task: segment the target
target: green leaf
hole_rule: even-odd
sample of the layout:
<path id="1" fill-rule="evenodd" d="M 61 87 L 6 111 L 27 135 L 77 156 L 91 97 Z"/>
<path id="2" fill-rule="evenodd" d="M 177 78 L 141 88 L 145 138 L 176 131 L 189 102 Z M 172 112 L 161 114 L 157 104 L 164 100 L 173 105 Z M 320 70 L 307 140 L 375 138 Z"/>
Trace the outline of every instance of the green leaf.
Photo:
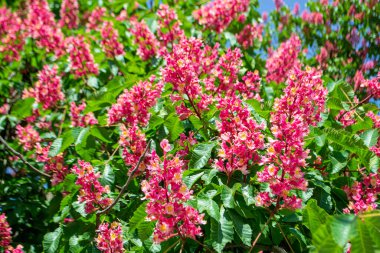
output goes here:
<path id="1" fill-rule="evenodd" d="M 62 134 L 61 138 L 63 139 L 61 147 L 59 151 L 59 153 L 61 153 L 66 150 L 69 146 L 75 142 L 75 138 L 73 132 L 75 130 L 70 129 Z"/>
<path id="2" fill-rule="evenodd" d="M 53 232 L 52 232 L 45 234 L 42 244 L 43 244 L 44 252 L 49 253 L 54 253 L 58 251 L 58 249 L 63 232 L 63 228 L 59 227 Z"/>
<path id="3" fill-rule="evenodd" d="M 334 241 L 341 247 L 343 248 L 347 243 L 352 236 L 353 234 L 353 230 L 355 229 L 356 221 L 356 217 L 352 215 L 338 215 L 340 216 L 335 216 L 331 221 L 331 230 Z"/>
<path id="4" fill-rule="evenodd" d="M 333 151 L 329 156 L 331 161 L 332 169 L 331 173 L 333 174 L 338 172 L 347 166 L 349 152 L 341 152 Z"/>
<path id="5" fill-rule="evenodd" d="M 193 170 L 189 169 L 191 170 L 185 170 L 183 174 L 183 181 L 189 190 L 192 186 L 193 186 L 196 181 L 202 177 L 205 172 L 201 170 Z"/>
<path id="6" fill-rule="evenodd" d="M 15 116 L 20 119 L 23 119 L 27 117 L 32 115 L 33 104 L 35 100 L 34 98 L 27 98 L 25 99 L 19 100 L 13 105 L 11 113 L 14 117 Z"/>
<path id="7" fill-rule="evenodd" d="M 378 131 L 377 129 L 370 129 L 372 130 L 368 130 L 361 134 L 360 137 L 363 141 L 366 146 L 368 147 L 372 147 L 376 145 L 379 136 Z"/>
<path id="8" fill-rule="evenodd" d="M 147 221 L 146 218 L 147 214 L 146 213 L 146 208 L 147 202 L 144 202 L 135 210 L 130 220 L 129 219 L 130 232 L 137 230 L 139 238 L 143 241 L 147 240 L 152 234 L 154 229 L 155 223 L 150 221 Z"/>
<path id="9" fill-rule="evenodd" d="M 310 200 L 309 200 L 306 207 L 303 212 L 303 224 L 313 233 L 318 230 L 319 227 L 323 224 L 325 224 L 329 215 L 326 211 L 318 206 L 316 200 L 312 199 Z"/>
<path id="10" fill-rule="evenodd" d="M 233 224 L 230 218 L 225 211 L 224 207 L 223 206 L 220 210 L 220 219 L 218 220 L 211 219 L 211 235 L 210 240 L 211 238 L 212 245 L 215 250 L 220 253 L 222 252 L 226 244 L 232 241 L 234 232 L 233 228 Z"/>
<path id="11" fill-rule="evenodd" d="M 92 127 L 90 130 L 91 135 L 106 143 L 112 143 L 112 141 L 110 137 L 111 133 L 104 128 L 98 127 Z"/>
<path id="12" fill-rule="evenodd" d="M 242 219 L 242 217 L 232 210 L 228 210 L 228 213 L 233 223 L 234 229 L 242 241 L 245 245 L 250 246 L 252 242 L 251 240 L 252 238 L 252 229 L 249 224 Z"/>
<path id="13" fill-rule="evenodd" d="M 171 114 L 166 118 L 164 123 L 165 127 L 169 130 L 169 137 L 170 141 L 175 141 L 184 130 L 184 128 L 181 121 L 177 115 L 175 114 Z"/>
<path id="14" fill-rule="evenodd" d="M 372 219 L 367 219 L 363 221 L 361 218 L 357 219 L 357 233 L 351 240 L 351 253 L 365 253 L 380 252 L 380 237 L 378 237 L 380 234 L 380 215 L 376 218 Z"/>
<path id="15" fill-rule="evenodd" d="M 215 143 L 200 143 L 202 144 L 197 144 L 194 149 L 191 153 L 191 158 L 189 164 L 189 168 L 194 169 L 200 169 L 204 167 L 207 163 L 211 156 L 212 150 L 215 146 Z"/>
<path id="16" fill-rule="evenodd" d="M 101 177 L 100 182 L 104 185 L 111 185 L 113 184 L 115 180 L 115 176 L 114 172 L 112 168 L 109 164 L 106 164 Z"/>
<path id="17" fill-rule="evenodd" d="M 235 191 L 227 186 L 226 185 L 222 185 L 221 198 L 223 202 L 223 205 L 228 208 L 233 208 L 235 207 L 234 202 L 234 197 Z"/>
<path id="18" fill-rule="evenodd" d="M 248 206 L 253 204 L 255 201 L 253 195 L 253 189 L 252 185 L 246 185 L 241 188 L 242 192 L 242 194 L 246 203 Z"/>
<path id="19" fill-rule="evenodd" d="M 49 154 L 48 152 L 49 157 L 53 157 L 57 156 L 60 152 L 62 146 L 63 140 L 62 138 L 57 138 L 57 140 L 56 138 L 50 147 L 49 152 Z"/>
<path id="20" fill-rule="evenodd" d="M 218 204 L 211 198 L 209 198 L 206 196 L 202 196 L 198 198 L 197 199 L 197 205 L 199 212 L 201 212 L 206 211 L 209 215 L 210 216 L 216 220 L 219 220 L 220 218 L 220 212 Z"/>

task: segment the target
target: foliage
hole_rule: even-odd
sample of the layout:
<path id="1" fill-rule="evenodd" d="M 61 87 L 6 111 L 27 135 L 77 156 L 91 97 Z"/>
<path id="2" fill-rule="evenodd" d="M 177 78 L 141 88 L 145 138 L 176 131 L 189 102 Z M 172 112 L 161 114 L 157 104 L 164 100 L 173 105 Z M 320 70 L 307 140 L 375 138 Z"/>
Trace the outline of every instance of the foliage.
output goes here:
<path id="1" fill-rule="evenodd" d="M 380 252 L 380 213 L 378 209 L 380 189 L 380 149 L 378 108 L 372 102 L 380 98 L 379 45 L 380 6 L 377 0 L 327 1 L 308 1 L 306 10 L 301 15 L 296 4 L 293 10 L 278 0 L 274 12 L 259 14 L 257 0 L 173 1 L 118 0 L 108 1 L 66 0 L 3 0 L 0 9 L 0 159 L 0 252 L 260 252 Z"/>

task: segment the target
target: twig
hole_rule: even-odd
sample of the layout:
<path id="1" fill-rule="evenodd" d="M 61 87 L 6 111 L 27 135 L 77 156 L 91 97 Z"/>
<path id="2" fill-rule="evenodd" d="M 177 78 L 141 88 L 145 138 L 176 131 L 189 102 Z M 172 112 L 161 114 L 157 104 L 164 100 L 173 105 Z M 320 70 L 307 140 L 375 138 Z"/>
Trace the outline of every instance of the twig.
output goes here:
<path id="1" fill-rule="evenodd" d="M 343 116 L 349 112 L 350 112 L 360 106 L 370 98 L 371 98 L 371 95 L 369 95 L 357 104 L 349 109 L 350 110 L 343 112 L 345 113 L 342 113 L 338 119 L 339 122 L 343 117 Z"/>
<path id="2" fill-rule="evenodd" d="M 288 240 L 282 229 L 280 224 L 277 222 L 277 224 L 279 228 L 281 233 L 285 239 L 285 240 L 289 247 L 292 253 L 294 253 L 294 251 L 291 246 L 291 245 Z"/>
<path id="3" fill-rule="evenodd" d="M 104 209 L 98 212 L 97 214 L 103 214 L 107 213 L 114 207 L 126 190 L 134 174 L 138 169 L 145 155 L 149 148 L 151 141 L 150 139 L 149 142 L 147 144 L 146 148 L 143 153 L 140 157 L 135 167 L 131 172 L 126 182 L 121 189 L 119 193 L 119 194 L 111 205 Z"/>
<path id="4" fill-rule="evenodd" d="M 0 141 L 6 148 L 7 149 L 12 153 L 21 159 L 23 162 L 25 164 L 31 169 L 37 173 L 43 176 L 50 178 L 51 176 L 39 170 L 28 162 L 26 160 L 23 155 L 22 155 L 11 147 L 8 144 L 0 135 Z"/>
<path id="5" fill-rule="evenodd" d="M 174 243 L 168 248 L 163 252 L 165 253 L 169 252 L 172 248 L 176 246 L 180 240 L 180 239 Z"/>
<path id="6" fill-rule="evenodd" d="M 271 214 L 264 226 L 256 237 L 252 244 L 251 249 L 250 247 L 249 253 L 251 253 L 256 244 L 261 236 L 264 230 L 268 225 L 272 217 L 272 214 Z"/>

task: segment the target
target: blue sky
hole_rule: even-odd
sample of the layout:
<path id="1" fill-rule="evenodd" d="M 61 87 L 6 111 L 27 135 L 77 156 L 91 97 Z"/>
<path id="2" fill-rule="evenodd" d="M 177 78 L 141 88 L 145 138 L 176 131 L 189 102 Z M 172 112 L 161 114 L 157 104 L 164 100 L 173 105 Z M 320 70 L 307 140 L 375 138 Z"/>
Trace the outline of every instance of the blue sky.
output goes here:
<path id="1" fill-rule="evenodd" d="M 262 12 L 267 11 L 268 13 L 273 10 L 275 10 L 274 0 L 259 0 L 260 5 L 258 10 L 262 13 Z M 292 10 L 296 2 L 298 2 L 300 5 L 300 14 L 305 8 L 305 6 L 307 2 L 307 0 L 283 0 L 284 3 Z"/>

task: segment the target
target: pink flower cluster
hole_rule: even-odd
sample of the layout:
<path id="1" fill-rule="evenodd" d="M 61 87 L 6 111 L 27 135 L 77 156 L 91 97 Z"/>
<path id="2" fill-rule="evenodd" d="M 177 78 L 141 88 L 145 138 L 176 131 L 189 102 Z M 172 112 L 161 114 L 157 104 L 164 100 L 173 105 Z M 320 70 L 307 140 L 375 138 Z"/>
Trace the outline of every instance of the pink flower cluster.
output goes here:
<path id="1" fill-rule="evenodd" d="M 85 110 L 86 106 L 86 102 L 84 101 L 81 102 L 83 103 L 78 106 L 74 103 L 76 102 L 72 102 L 70 108 L 70 115 L 73 128 L 74 127 L 78 126 L 80 127 L 84 127 L 92 125 L 98 124 L 98 122 L 93 113 L 91 112 L 84 115 L 81 115 L 82 111 Z"/>
<path id="2" fill-rule="evenodd" d="M 342 124 L 344 128 L 349 126 L 355 124 L 356 122 L 354 115 L 355 115 L 355 110 L 348 111 L 344 110 L 341 110 L 337 116 L 334 118 Z"/>
<path id="3" fill-rule="evenodd" d="M 159 47 L 159 43 L 155 36 L 154 35 L 149 29 L 144 20 L 143 19 L 140 23 L 134 16 L 130 20 L 131 27 L 130 30 L 131 34 L 135 37 L 134 41 L 137 46 L 138 44 L 137 54 L 145 61 L 157 55 L 157 54 Z"/>
<path id="4" fill-rule="evenodd" d="M 240 99 L 233 95 L 234 96 L 219 99 L 217 106 L 220 111 L 220 122 L 217 122 L 217 127 L 220 133 L 221 144 L 218 155 L 219 159 L 215 160 L 215 166 L 217 169 L 226 173 L 228 177 L 228 181 L 233 173 L 239 169 L 244 175 L 248 175 L 248 168 L 252 163 L 256 163 L 260 160 L 256 150 L 264 149 L 264 136 L 260 131 L 265 127 L 262 125 L 258 125 L 256 121 L 250 116 L 249 110 L 245 107 Z"/>
<path id="5" fill-rule="evenodd" d="M 265 169 L 257 173 L 258 182 L 269 183 L 269 191 L 260 192 L 256 198 L 256 205 L 261 206 L 268 206 L 275 204 L 277 208 L 286 208 L 295 209 L 300 208 L 302 204 L 301 199 L 296 196 L 296 190 L 307 190 L 307 182 L 303 176 L 302 167 L 306 167 L 306 159 L 310 150 L 304 150 L 304 139 L 308 134 L 310 125 L 315 126 L 321 119 L 320 113 L 324 111 L 327 92 L 322 83 L 321 77 L 321 73 L 306 66 L 306 72 L 296 68 L 291 72 L 287 81 L 288 84 L 284 91 L 284 95 L 280 98 L 277 98 L 274 103 L 274 111 L 271 115 L 271 131 L 275 138 L 269 140 L 266 156 L 261 159 Z"/>
<path id="6" fill-rule="evenodd" d="M 9 246 L 12 240 L 11 233 L 12 229 L 9 225 L 6 219 L 8 218 L 6 216 L 3 212 L 0 216 L 0 247 L 1 247 L 5 248 Z"/>
<path id="7" fill-rule="evenodd" d="M 123 155 L 124 161 L 127 166 L 130 166 L 131 170 L 136 166 L 140 158 L 144 152 L 147 144 L 145 134 L 135 125 L 127 129 L 125 125 L 121 125 L 120 128 L 121 132 L 119 141 L 120 145 L 123 149 Z M 147 162 L 149 158 L 147 154 L 144 158 L 135 174 L 139 174 L 139 172 L 145 171 Z"/>
<path id="8" fill-rule="evenodd" d="M 76 183 L 77 185 L 81 186 L 78 198 L 79 202 L 85 203 L 85 213 L 91 213 L 99 209 L 103 209 L 107 207 L 112 203 L 112 199 L 102 196 L 110 191 L 108 186 L 103 187 L 98 180 L 100 177 L 100 172 L 95 173 L 94 169 L 90 163 L 79 160 L 79 168 L 76 164 L 72 169 L 74 173 L 78 175 Z"/>
<path id="9" fill-rule="evenodd" d="M 28 30 L 27 32 L 29 36 L 36 40 L 37 45 L 41 48 L 45 48 L 47 52 L 53 53 L 58 57 L 65 53 L 65 45 L 63 35 L 61 30 L 56 23 L 54 18 L 54 14 L 50 10 L 47 0 L 29 0 L 28 5 L 28 15 L 25 21 L 25 26 Z"/>
<path id="10" fill-rule="evenodd" d="M 214 0 L 201 7 L 200 9 L 194 11 L 193 14 L 194 18 L 199 22 L 199 24 L 203 25 L 207 28 L 214 30 L 218 33 L 220 33 L 224 31 L 234 19 L 235 19 L 242 13 L 247 11 L 249 6 L 249 0 Z"/>
<path id="11" fill-rule="evenodd" d="M 313 24 L 323 24 L 323 17 L 322 13 L 316 12 L 309 12 L 305 10 L 304 10 L 301 16 L 302 19 L 306 22 Z"/>
<path id="12" fill-rule="evenodd" d="M 11 11 L 4 7 L 0 7 L 0 53 L 4 54 L 4 60 L 8 62 L 20 60 L 20 52 L 22 51 L 24 43 L 24 35 L 22 29 L 22 21 L 16 13 L 12 13 Z"/>
<path id="13" fill-rule="evenodd" d="M 79 78 L 86 75 L 93 74 L 97 75 L 99 73 L 98 66 L 94 61 L 93 54 L 92 56 L 89 44 L 85 42 L 84 38 L 80 36 L 81 37 L 70 37 L 66 39 L 67 48 L 71 65 L 71 69 L 73 73 L 75 78 Z"/>
<path id="14" fill-rule="evenodd" d="M 191 198 L 191 193 L 182 181 L 182 169 L 184 165 L 182 161 L 176 156 L 170 159 L 168 153 L 171 148 L 167 140 L 163 140 L 160 145 L 164 153 L 164 160 L 160 161 L 159 157 L 153 151 L 151 160 L 147 168 L 147 175 L 148 179 L 142 182 L 141 187 L 146 199 L 150 201 L 146 207 L 147 218 L 153 221 L 157 221 L 153 237 L 154 243 L 159 243 L 175 236 L 194 238 L 203 234 L 199 225 L 206 223 L 203 219 L 204 214 L 199 214 L 197 210 L 185 203 Z"/>
<path id="15" fill-rule="evenodd" d="M 68 29 L 72 29 L 77 28 L 77 27 L 79 23 L 79 7 L 78 0 L 63 0 L 61 5 L 60 14 L 60 18 L 59 25 L 62 27 L 66 26 Z"/>
<path id="16" fill-rule="evenodd" d="M 253 46 L 254 44 L 254 40 L 258 40 L 260 41 L 262 40 L 263 26 L 262 24 L 254 24 L 256 25 L 247 24 L 240 33 L 236 35 L 237 40 L 240 45 L 245 49 L 247 49 Z"/>
<path id="17" fill-rule="evenodd" d="M 15 248 L 13 248 L 10 244 L 12 240 L 11 233 L 12 233 L 12 229 L 7 221 L 7 218 L 5 214 L 3 213 L 1 214 L 0 215 L 0 249 L 1 247 L 4 249 L 4 253 L 21 253 L 25 252 L 21 249 L 24 248 L 20 245 L 19 245 Z"/>
<path id="18" fill-rule="evenodd" d="M 363 86 L 367 88 L 367 93 L 371 95 L 372 97 L 377 99 L 380 98 L 380 72 L 378 72 L 377 76 L 369 80 L 366 80 L 366 81 Z"/>
<path id="19" fill-rule="evenodd" d="M 47 65 L 45 65 L 42 70 L 38 74 L 39 79 L 34 88 L 30 88 L 29 90 L 24 90 L 23 98 L 30 97 L 34 97 L 37 102 L 42 104 L 44 110 L 52 108 L 60 101 L 64 100 L 64 95 L 61 89 L 61 77 L 57 73 L 58 67 L 55 65 L 51 67 Z"/>
<path id="20" fill-rule="evenodd" d="M 158 11 L 157 10 L 158 22 L 158 28 L 157 32 L 158 38 L 162 43 L 162 44 L 165 48 L 169 43 L 172 43 L 176 41 L 178 42 L 185 37 L 184 31 L 180 28 L 181 24 L 176 13 L 173 9 L 170 9 L 168 5 L 164 4 L 161 4 Z"/>
<path id="21" fill-rule="evenodd" d="M 25 151 L 28 151 L 34 148 L 36 144 L 40 142 L 41 140 L 39 133 L 30 125 L 28 124 L 27 126 L 23 127 L 21 125 L 17 125 L 16 128 L 16 134 L 20 143 L 23 147 Z"/>
<path id="22" fill-rule="evenodd" d="M 155 84 L 154 85 L 155 76 L 151 76 L 149 81 L 141 81 L 136 85 L 129 90 L 128 89 L 124 90 L 123 94 L 118 97 L 117 103 L 113 105 L 108 112 L 108 124 L 114 124 L 120 122 L 124 122 L 129 125 L 140 125 L 144 126 L 149 122 L 150 115 L 148 110 L 155 105 L 157 100 L 161 94 L 163 86 L 163 84 L 161 81 Z"/>
<path id="23" fill-rule="evenodd" d="M 297 66 L 299 66 L 299 62 L 297 58 L 301 48 L 301 41 L 297 35 L 292 35 L 286 42 L 282 43 L 278 49 L 270 55 L 266 63 L 267 74 L 266 78 L 268 82 L 273 81 L 277 83 L 284 82 L 288 76 L 290 71 Z"/>
<path id="24" fill-rule="evenodd" d="M 119 55 L 124 55 L 124 48 L 123 46 L 118 40 L 119 35 L 117 30 L 113 28 L 113 23 L 108 21 L 103 24 L 101 31 L 102 40 L 101 43 L 102 45 L 104 53 L 105 52 L 107 57 L 112 58 L 113 58 Z"/>
<path id="25" fill-rule="evenodd" d="M 377 195 L 380 194 L 380 173 L 369 173 L 369 175 L 365 175 L 363 172 L 364 168 L 358 171 L 362 173 L 362 178 L 361 182 L 355 181 L 352 186 L 344 186 L 343 190 L 345 191 L 348 197 L 349 201 L 348 207 L 343 210 L 344 213 L 349 213 L 352 211 L 356 214 L 367 211 L 371 211 L 377 208 L 377 204 L 376 203 L 377 199 Z"/>
<path id="26" fill-rule="evenodd" d="M 54 157 L 49 157 L 48 154 L 51 145 L 44 147 L 41 144 L 41 139 L 39 133 L 29 124 L 23 128 L 20 124 L 16 126 L 16 133 L 18 137 L 19 143 L 23 146 L 24 150 L 29 151 L 35 148 L 35 152 L 33 155 L 38 162 L 44 163 L 44 170 L 52 176 L 51 181 L 53 185 L 55 185 L 63 181 L 68 172 L 68 168 L 64 165 L 64 161 L 63 156 L 64 155 L 60 154 Z"/>
<path id="27" fill-rule="evenodd" d="M 109 225 L 108 223 L 104 223 L 100 224 L 98 228 L 97 233 L 98 234 L 96 239 L 97 247 L 102 253 L 121 253 L 125 252 L 124 248 L 123 247 L 123 241 L 121 224 L 116 222 L 114 222 Z"/>
<path id="28" fill-rule="evenodd" d="M 90 14 L 88 18 L 88 21 L 86 25 L 87 31 L 96 30 L 98 30 L 100 24 L 103 22 L 102 19 L 105 16 L 106 10 L 104 7 L 96 7 Z"/>

